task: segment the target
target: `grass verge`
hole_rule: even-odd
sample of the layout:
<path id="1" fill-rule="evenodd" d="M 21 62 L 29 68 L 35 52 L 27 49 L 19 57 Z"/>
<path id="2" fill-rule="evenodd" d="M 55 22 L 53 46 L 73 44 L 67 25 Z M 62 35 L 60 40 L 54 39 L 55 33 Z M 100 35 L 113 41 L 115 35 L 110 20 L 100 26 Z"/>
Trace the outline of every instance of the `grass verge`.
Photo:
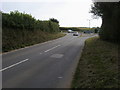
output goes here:
<path id="1" fill-rule="evenodd" d="M 120 72 L 118 70 L 118 45 L 113 43 L 108 42 L 100 40 L 98 37 L 94 37 L 86 40 L 82 55 L 77 67 L 72 83 L 71 87 L 74 88 L 120 88 L 120 82 L 118 77 L 120 77 Z"/>
<path id="2" fill-rule="evenodd" d="M 44 32 L 39 30 L 31 31 L 26 30 L 20 31 L 22 30 L 17 30 L 17 33 L 16 31 L 11 29 L 12 30 L 4 30 L 2 37 L 2 52 L 6 52 L 17 49 L 26 47 L 27 46 L 28 46 L 44 42 L 55 39 L 65 36 L 66 34 L 58 32 L 59 33 L 52 33 Z"/>

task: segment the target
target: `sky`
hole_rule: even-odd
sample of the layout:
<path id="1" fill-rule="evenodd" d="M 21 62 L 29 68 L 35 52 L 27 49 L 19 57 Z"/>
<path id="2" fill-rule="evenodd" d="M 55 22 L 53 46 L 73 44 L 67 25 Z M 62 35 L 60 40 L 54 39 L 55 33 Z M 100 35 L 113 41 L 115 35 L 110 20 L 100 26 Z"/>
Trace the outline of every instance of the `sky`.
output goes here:
<path id="1" fill-rule="evenodd" d="M 91 5 L 93 4 L 92 0 L 19 0 L 21 1 L 17 0 L 5 0 L 3 1 L 2 2 L 2 6 L 1 11 L 3 11 L 5 13 L 10 13 L 8 12 L 17 10 L 21 12 L 24 12 L 30 14 L 37 19 L 42 20 L 49 20 L 49 18 L 54 18 L 58 20 L 61 27 L 90 27 L 88 26 L 93 27 L 100 27 L 102 22 L 101 18 L 95 19 L 93 19 L 93 14 L 89 13 L 91 9 Z M 90 21 L 90 26 L 89 23 L 89 19 Z"/>

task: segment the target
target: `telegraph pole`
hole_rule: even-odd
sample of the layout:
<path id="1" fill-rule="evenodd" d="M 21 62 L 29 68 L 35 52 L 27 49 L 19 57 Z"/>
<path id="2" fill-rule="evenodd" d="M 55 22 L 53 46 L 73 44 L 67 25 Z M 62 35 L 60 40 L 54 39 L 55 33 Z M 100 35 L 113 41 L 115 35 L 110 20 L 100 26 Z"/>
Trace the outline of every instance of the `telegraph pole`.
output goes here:
<path id="1" fill-rule="evenodd" d="M 89 22 L 89 31 L 90 29 L 90 24 L 92 19 L 87 19 Z"/>

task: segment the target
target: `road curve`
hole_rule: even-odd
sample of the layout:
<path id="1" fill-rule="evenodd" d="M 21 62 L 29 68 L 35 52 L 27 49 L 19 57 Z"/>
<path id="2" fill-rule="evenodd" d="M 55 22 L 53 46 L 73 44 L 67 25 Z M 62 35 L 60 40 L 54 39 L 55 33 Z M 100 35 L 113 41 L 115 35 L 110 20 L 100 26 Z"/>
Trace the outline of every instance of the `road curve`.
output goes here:
<path id="1" fill-rule="evenodd" d="M 35 45 L 27 48 L 22 49 L 7 53 L 2 55 L 2 68 L 0 71 L 1 73 L 2 71 L 2 87 L 5 88 L 69 88 L 72 80 L 73 75 L 75 71 L 77 64 L 79 60 L 80 54 L 82 50 L 84 45 L 84 41 L 90 37 L 84 37 L 74 36 L 71 34 L 67 34 L 66 36 L 58 39 L 47 42 L 40 44 Z"/>

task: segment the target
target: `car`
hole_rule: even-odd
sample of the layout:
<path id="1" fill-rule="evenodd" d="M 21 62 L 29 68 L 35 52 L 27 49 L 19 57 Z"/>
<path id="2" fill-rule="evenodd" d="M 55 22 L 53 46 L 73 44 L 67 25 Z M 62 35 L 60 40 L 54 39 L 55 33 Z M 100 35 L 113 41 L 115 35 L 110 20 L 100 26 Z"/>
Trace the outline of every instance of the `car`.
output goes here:
<path id="1" fill-rule="evenodd" d="M 73 33 L 73 31 L 72 30 L 68 30 L 68 33 Z"/>
<path id="2" fill-rule="evenodd" d="M 80 34 L 78 32 L 74 32 L 73 35 L 74 36 L 78 36 Z"/>

